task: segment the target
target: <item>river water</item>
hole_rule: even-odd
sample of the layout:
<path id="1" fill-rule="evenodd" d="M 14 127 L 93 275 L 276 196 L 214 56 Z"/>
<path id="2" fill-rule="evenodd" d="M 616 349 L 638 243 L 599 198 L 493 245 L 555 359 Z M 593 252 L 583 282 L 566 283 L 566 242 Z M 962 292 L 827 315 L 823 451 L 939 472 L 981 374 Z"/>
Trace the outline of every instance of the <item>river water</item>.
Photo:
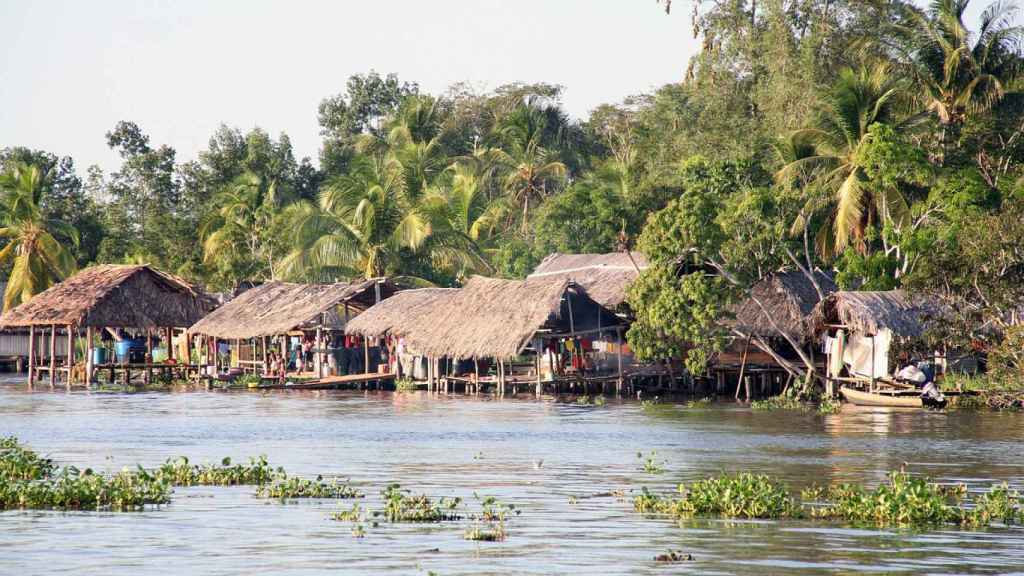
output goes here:
<path id="1" fill-rule="evenodd" d="M 361 505 L 374 509 L 383 486 L 394 481 L 418 493 L 467 498 L 476 509 L 473 493 L 495 496 L 520 508 L 505 542 L 479 543 L 463 540 L 464 523 L 367 526 L 365 538 L 353 538 L 350 524 L 330 519 L 331 513 L 353 502 L 322 500 L 283 504 L 254 498 L 252 486 L 176 488 L 170 505 L 136 513 L 0 512 L 0 574 L 441 574 L 601 574 L 1024 573 L 1024 529 L 1014 528 L 927 531 L 851 529 L 820 522 L 699 520 L 682 525 L 634 514 L 628 495 L 643 486 L 660 490 L 722 471 L 757 471 L 780 477 L 795 490 L 812 483 L 859 481 L 875 484 L 901 465 L 944 482 L 964 482 L 977 491 L 1003 480 L 1024 491 L 1024 414 L 868 410 L 847 408 L 837 415 L 754 411 L 735 405 L 647 410 L 635 401 L 610 401 L 604 406 L 580 406 L 563 401 L 375 392 L 168 392 L 124 393 L 27 391 L 22 384 L 0 384 L 0 435 L 16 434 L 24 443 L 62 463 L 110 471 L 137 464 L 153 466 L 180 454 L 196 462 L 264 455 L 294 475 L 346 478 L 369 495 Z M 666 469 L 661 475 L 644 472 L 636 453 L 653 451 Z M 693 555 L 695 561 L 666 565 L 652 559 L 672 548 Z M 590 495 L 625 490 L 626 498 Z"/>

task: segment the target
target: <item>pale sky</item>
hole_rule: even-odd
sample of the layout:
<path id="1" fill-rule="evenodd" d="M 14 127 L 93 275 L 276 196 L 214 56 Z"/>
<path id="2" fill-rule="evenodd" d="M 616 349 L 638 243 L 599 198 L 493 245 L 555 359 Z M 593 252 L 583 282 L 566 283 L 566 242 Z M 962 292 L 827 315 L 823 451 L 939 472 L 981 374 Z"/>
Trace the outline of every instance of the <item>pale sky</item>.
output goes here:
<path id="1" fill-rule="evenodd" d="M 462 80 L 487 90 L 513 81 L 557 83 L 565 86 L 564 104 L 573 117 L 584 118 L 593 107 L 679 80 L 697 46 L 690 32 L 689 3 L 678 0 L 670 17 L 652 0 L 455 0 L 123 1 L 0 0 L 0 147 L 20 145 L 72 156 L 81 175 L 93 163 L 109 171 L 120 165 L 117 155 L 106 147 L 104 134 L 122 119 L 138 123 L 154 144 L 169 144 L 177 150 L 179 162 L 194 159 L 220 123 L 247 130 L 258 125 L 275 136 L 283 131 L 291 137 L 297 159 L 307 155 L 316 160 L 320 140 L 316 118 L 317 105 L 323 98 L 343 91 L 348 76 L 374 69 L 383 75 L 394 71 L 403 80 L 420 82 L 421 90 L 435 94 Z"/>

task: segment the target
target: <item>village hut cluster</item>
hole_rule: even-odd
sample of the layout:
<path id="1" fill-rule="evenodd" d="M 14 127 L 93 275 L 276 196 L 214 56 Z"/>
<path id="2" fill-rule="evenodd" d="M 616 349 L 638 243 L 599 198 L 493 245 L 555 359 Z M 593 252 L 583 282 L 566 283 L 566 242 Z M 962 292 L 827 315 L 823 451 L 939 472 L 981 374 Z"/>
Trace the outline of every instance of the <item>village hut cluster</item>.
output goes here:
<path id="1" fill-rule="evenodd" d="M 30 382 L 92 383 L 101 375 L 109 381 L 130 382 L 133 377 L 191 378 L 209 382 L 245 380 L 255 386 L 336 387 L 346 386 L 419 385 L 441 391 L 522 390 L 632 393 L 636 387 L 663 389 L 688 386 L 690 392 L 751 398 L 779 393 L 808 370 L 832 385 L 868 387 L 889 381 L 926 332 L 927 325 L 941 310 L 899 292 L 841 292 L 829 273 L 798 271 L 768 274 L 731 312 L 729 344 L 714 360 L 707 374 L 687 375 L 677 362 L 637 362 L 625 337 L 632 317 L 625 296 L 630 285 L 649 264 L 640 253 L 619 252 L 610 254 L 552 254 L 524 280 L 472 277 L 460 288 L 401 288 L 386 278 L 324 284 L 299 284 L 270 281 L 218 299 L 179 278 L 147 266 L 95 265 L 7 312 L 0 319 L 5 338 L 24 338 Z"/>

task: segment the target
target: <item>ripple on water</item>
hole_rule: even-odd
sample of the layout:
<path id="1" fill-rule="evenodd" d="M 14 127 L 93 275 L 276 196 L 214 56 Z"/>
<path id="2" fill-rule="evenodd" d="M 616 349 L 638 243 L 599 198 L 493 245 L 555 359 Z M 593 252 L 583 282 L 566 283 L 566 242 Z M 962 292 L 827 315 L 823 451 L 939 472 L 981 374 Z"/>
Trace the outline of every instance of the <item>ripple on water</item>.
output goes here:
<path id="1" fill-rule="evenodd" d="M 522 509 L 504 543 L 473 543 L 462 539 L 463 524 L 367 526 L 366 538 L 352 538 L 350 524 L 329 519 L 331 513 L 353 502 L 313 501 L 286 504 L 254 498 L 251 487 L 179 487 L 170 505 L 140 513 L 7 512 L 0 514 L 0 572 L 16 574 L 58 573 L 93 574 L 382 574 L 549 574 L 780 573 L 857 572 L 1006 573 L 1024 566 L 1024 530 L 997 528 L 976 532 L 951 530 L 923 533 L 894 530 L 862 530 L 809 522 L 666 521 L 633 514 L 629 496 L 641 486 L 662 490 L 724 470 L 749 470 L 778 476 L 796 489 L 816 482 L 883 482 L 886 472 L 903 464 L 943 481 L 964 482 L 977 491 L 999 481 L 1024 487 L 1024 462 L 1018 457 L 1024 416 L 1017 414 L 928 413 L 846 409 L 838 415 L 753 411 L 735 406 L 645 411 L 637 403 L 611 401 L 603 408 L 544 401 L 413 394 L 330 392 L 231 393 L 217 392 L 112 394 L 27 391 L 17 384 L 0 386 L 0 434 L 15 434 L 36 449 L 64 463 L 110 471 L 139 463 L 151 467 L 182 453 L 196 462 L 264 455 L 293 474 L 346 478 L 369 495 L 362 506 L 378 507 L 380 489 L 390 481 L 435 496 L 495 496 Z M 653 451 L 667 463 L 664 474 L 645 474 L 636 453 Z M 695 561 L 664 566 L 652 559 L 671 548 L 694 554 Z"/>

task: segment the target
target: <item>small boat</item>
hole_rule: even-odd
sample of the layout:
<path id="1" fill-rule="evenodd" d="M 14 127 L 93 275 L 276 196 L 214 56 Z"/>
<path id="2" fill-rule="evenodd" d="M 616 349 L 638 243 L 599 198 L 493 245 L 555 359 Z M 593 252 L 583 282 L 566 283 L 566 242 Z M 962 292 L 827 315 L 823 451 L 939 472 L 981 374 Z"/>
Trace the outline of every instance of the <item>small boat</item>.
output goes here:
<path id="1" fill-rule="evenodd" d="M 948 401 L 944 398 L 940 401 L 928 399 L 923 399 L 919 391 L 911 389 L 886 389 L 870 392 L 849 387 L 843 386 L 839 391 L 843 398 L 854 405 L 863 406 L 910 408 L 943 408 Z"/>

